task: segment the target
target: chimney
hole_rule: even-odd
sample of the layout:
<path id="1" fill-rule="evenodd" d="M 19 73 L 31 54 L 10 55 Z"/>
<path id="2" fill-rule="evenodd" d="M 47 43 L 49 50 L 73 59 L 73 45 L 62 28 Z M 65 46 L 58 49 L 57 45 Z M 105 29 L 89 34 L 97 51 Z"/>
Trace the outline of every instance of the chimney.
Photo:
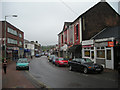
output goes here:
<path id="1" fill-rule="evenodd" d="M 106 0 L 102 0 L 99 2 L 106 2 Z"/>

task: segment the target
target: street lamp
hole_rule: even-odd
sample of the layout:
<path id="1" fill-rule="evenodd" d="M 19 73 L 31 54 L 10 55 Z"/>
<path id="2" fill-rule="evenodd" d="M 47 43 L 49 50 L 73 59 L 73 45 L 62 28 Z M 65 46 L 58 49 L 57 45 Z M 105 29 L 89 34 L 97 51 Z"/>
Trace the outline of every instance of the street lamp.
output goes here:
<path id="1" fill-rule="evenodd" d="M 6 33 L 7 29 L 6 24 L 6 18 L 9 17 L 17 17 L 17 15 L 6 15 L 5 18 L 5 30 L 4 39 L 5 37 L 4 44 L 5 48 L 4 52 L 5 56 L 4 54 L 4 60 L 6 60 Z"/>

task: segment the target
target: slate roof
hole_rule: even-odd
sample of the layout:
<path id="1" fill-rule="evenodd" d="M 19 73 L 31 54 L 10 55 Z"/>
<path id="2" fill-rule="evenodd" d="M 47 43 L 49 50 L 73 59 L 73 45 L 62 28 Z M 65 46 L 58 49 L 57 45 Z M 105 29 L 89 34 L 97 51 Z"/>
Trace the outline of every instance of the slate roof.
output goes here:
<path id="1" fill-rule="evenodd" d="M 110 27 L 103 29 L 104 30 L 100 33 L 97 33 L 99 34 L 90 39 L 100 39 L 113 37 L 116 38 L 120 38 L 120 26 L 115 26 L 117 27 Z"/>

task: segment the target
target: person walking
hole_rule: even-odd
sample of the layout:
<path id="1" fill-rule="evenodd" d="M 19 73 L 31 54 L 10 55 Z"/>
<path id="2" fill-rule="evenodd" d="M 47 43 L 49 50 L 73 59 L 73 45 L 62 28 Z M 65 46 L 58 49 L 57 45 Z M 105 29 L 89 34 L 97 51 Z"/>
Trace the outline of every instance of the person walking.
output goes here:
<path id="1" fill-rule="evenodd" d="M 6 74 L 7 62 L 8 61 L 4 60 L 3 65 L 4 73 Z"/>

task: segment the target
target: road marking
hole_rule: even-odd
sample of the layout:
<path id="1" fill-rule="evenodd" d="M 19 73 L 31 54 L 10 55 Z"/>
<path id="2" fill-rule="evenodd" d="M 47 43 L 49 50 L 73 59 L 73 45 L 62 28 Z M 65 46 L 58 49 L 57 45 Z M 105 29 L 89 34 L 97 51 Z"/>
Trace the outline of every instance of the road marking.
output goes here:
<path id="1" fill-rule="evenodd" d="M 41 85 L 44 87 L 49 89 L 50 87 L 46 85 L 38 80 L 31 74 L 27 71 L 24 71 L 28 74 L 36 81 Z"/>

